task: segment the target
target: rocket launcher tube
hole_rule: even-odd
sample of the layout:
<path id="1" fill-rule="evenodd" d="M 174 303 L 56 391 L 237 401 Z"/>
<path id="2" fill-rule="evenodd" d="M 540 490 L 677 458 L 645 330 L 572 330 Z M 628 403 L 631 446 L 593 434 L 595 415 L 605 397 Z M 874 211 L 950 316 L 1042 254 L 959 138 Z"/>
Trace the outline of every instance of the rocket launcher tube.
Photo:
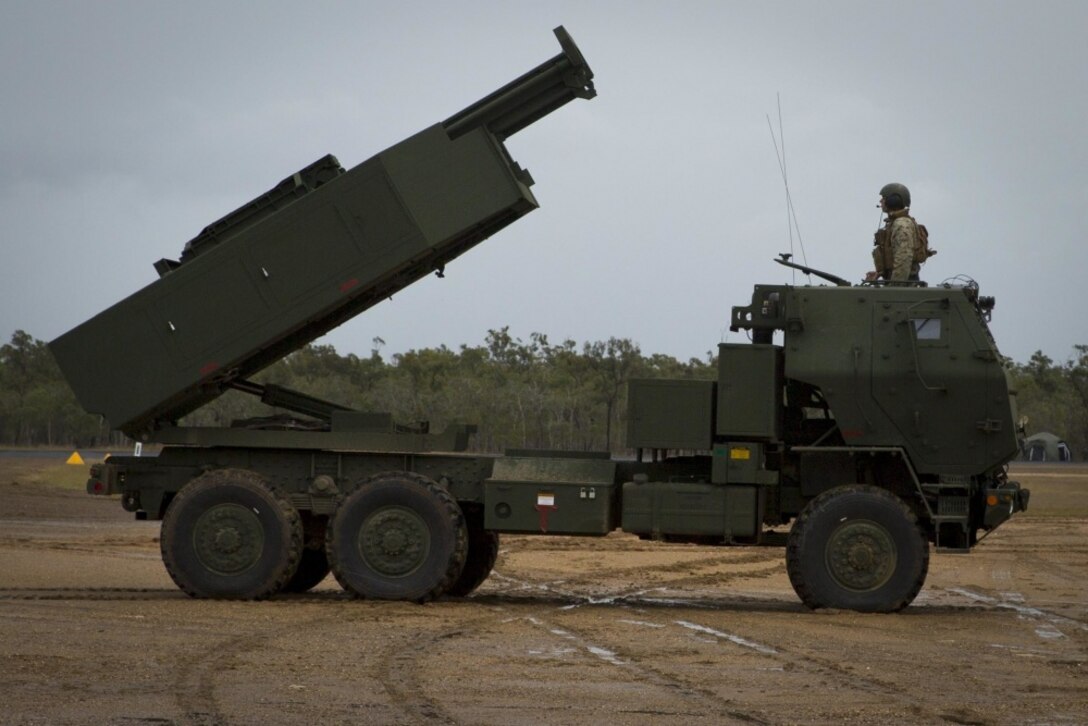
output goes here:
<path id="1" fill-rule="evenodd" d="M 433 272 L 537 207 L 528 177 L 504 147 L 501 139 L 571 100 L 592 97 L 591 73 L 568 35 L 556 30 L 565 52 L 458 115 L 449 127 L 437 123 L 344 172 L 331 156 L 304 170 L 329 170 L 309 185 L 285 180 L 282 192 L 252 202 L 212 225 L 180 264 L 163 265 L 158 279 L 51 342 L 49 347 L 84 410 L 105 416 L 113 427 L 142 442 L 160 439 L 181 418 L 342 323 Z"/>
<path id="2" fill-rule="evenodd" d="M 593 74 L 577 46 L 562 25 L 553 30 L 564 51 L 556 56 L 446 120 L 443 126 L 450 138 L 454 139 L 479 126 L 484 126 L 501 141 L 576 98 L 591 99 L 597 94 L 592 82 Z"/>

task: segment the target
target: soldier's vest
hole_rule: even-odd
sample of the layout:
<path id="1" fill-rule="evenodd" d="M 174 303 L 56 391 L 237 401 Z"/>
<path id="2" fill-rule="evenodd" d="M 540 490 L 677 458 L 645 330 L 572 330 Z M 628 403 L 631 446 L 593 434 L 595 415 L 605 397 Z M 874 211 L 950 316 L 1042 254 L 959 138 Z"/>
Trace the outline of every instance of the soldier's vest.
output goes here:
<path id="1" fill-rule="evenodd" d="M 891 227 L 894 220 L 889 219 L 888 223 L 874 233 L 874 247 L 872 252 L 875 268 L 885 278 L 889 277 L 894 266 L 894 257 L 891 236 Z M 918 223 L 910 214 L 895 218 L 905 218 L 914 226 L 915 230 L 912 268 L 916 268 L 927 261 L 929 257 L 934 255 L 938 252 L 928 246 L 928 232 L 925 226 Z"/>

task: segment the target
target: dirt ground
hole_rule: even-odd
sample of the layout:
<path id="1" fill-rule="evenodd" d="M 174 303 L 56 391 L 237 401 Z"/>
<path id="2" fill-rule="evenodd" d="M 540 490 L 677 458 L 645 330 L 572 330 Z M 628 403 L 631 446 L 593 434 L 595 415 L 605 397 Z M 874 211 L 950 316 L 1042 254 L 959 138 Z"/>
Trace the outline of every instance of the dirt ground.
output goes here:
<path id="1" fill-rule="evenodd" d="M 173 587 L 158 557 L 158 523 L 134 522 L 115 499 L 93 498 L 77 490 L 84 472 L 52 461 L 0 459 L 0 723 L 221 724 L 251 723 L 510 724 L 888 723 L 1029 724 L 1088 724 L 1088 465 L 1016 467 L 1013 476 L 1033 489 L 1031 508 L 982 542 L 970 555 L 934 554 L 927 583 L 914 605 L 897 615 L 875 615 L 803 609 L 788 583 L 781 548 L 712 548 L 645 542 L 624 534 L 594 540 L 504 536 L 495 573 L 473 596 L 423 605 L 347 600 L 331 577 L 310 594 L 251 604 L 192 600 Z"/>

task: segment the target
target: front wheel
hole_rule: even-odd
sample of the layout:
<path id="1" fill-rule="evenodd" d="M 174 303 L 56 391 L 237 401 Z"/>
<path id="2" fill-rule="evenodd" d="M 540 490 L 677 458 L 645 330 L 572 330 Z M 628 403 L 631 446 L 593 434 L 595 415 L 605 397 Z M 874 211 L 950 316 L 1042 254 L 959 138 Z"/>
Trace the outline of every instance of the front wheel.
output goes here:
<path id="1" fill-rule="evenodd" d="M 883 489 L 866 485 L 851 485 L 828 490 L 811 501 L 795 522 L 787 543 L 787 569 L 791 583 L 804 604 L 811 608 L 840 608 L 866 612 L 895 612 L 909 605 L 920 591 L 928 571 L 929 549 L 914 514 L 898 497 Z"/>
<path id="2" fill-rule="evenodd" d="M 326 552 L 333 573 L 344 589 L 364 598 L 425 602 L 444 594 L 460 575 L 464 566 L 467 548 L 465 520 L 455 500 L 432 480 L 411 472 L 391 472 L 372 477 L 339 503 L 329 522 L 326 537 Z"/>

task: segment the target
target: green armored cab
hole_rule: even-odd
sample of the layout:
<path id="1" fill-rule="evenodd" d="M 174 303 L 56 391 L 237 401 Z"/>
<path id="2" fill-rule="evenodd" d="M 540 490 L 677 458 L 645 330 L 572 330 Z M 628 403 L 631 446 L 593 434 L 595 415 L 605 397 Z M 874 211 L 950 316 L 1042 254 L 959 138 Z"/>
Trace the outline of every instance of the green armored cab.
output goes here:
<path id="1" fill-rule="evenodd" d="M 332 155 L 318 160 L 209 226 L 185 245 L 178 259 L 156 262 L 159 279 L 49 344 L 82 405 L 138 441 L 164 444 L 158 457 L 116 456 L 91 469 L 88 492 L 120 495 L 124 507 L 142 519 L 162 520 L 161 548 L 165 566 L 178 586 L 195 597 L 258 599 L 310 589 L 331 571 L 345 589 L 361 597 L 423 601 L 445 595 L 466 596 L 488 577 L 503 533 L 601 536 L 618 529 L 654 539 L 720 545 L 785 545 L 790 580 L 807 606 L 891 612 L 909 604 L 924 583 L 931 548 L 963 551 L 1027 504 L 1027 493 L 1005 476 L 1005 464 L 1017 453 L 1010 391 L 986 324 L 994 303 L 970 287 L 854 286 L 828 275 L 834 286 L 758 285 L 749 304 L 732 309 L 732 329 L 751 331 L 752 344 L 720 346 L 717 381 L 632 381 L 629 390 L 628 445 L 635 458 L 615 458 L 609 452 L 511 451 L 497 457 L 466 453 L 474 426 L 461 425 L 437 432 L 250 379 L 253 374 L 459 256 L 535 208 L 531 176 L 512 159 L 504 140 L 574 99 L 594 97 L 593 73 L 569 34 L 557 28 L 561 53 L 464 110 L 346 171 Z M 179 427 L 179 418 L 228 390 L 240 390 L 292 414 L 221 428 Z"/>
<path id="2" fill-rule="evenodd" d="M 750 304 L 732 309 L 731 329 L 750 331 L 752 344 L 719 345 L 719 374 L 716 383 L 637 381 L 630 387 L 628 444 L 666 461 L 674 448 L 701 452 L 702 481 L 678 493 L 669 481 L 635 480 L 624 485 L 624 528 L 644 534 L 708 536 L 758 543 L 762 525 L 794 522 L 786 543 L 789 578 L 805 604 L 879 611 L 899 609 L 912 601 L 924 582 L 932 542 L 938 550 L 966 551 L 985 533 L 1027 506 L 1028 492 L 1006 478 L 1006 465 L 1017 453 L 1013 398 L 987 323 L 995 300 L 979 296 L 976 286 L 837 286 L 757 285 Z M 641 508 L 638 528 L 628 527 L 629 496 L 649 497 L 657 496 L 658 505 Z M 688 514 L 710 510 L 721 513 L 721 523 L 689 520 Z M 776 332 L 782 335 L 782 345 L 772 344 Z"/>

